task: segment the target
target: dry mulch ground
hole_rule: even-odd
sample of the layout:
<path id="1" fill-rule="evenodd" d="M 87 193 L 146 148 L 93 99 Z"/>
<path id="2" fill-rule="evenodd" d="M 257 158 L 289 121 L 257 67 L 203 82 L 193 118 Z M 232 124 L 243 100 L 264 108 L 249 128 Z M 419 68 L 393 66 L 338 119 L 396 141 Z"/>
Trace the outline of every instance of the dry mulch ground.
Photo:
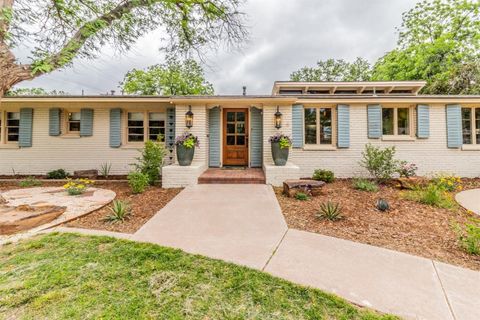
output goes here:
<path id="1" fill-rule="evenodd" d="M 476 270 L 480 270 L 480 257 L 467 254 L 459 247 L 456 234 L 452 227 L 454 223 L 465 224 L 472 215 L 462 208 L 450 209 L 437 208 L 401 198 L 401 191 L 391 186 L 382 186 L 379 192 L 374 193 L 356 190 L 352 187 L 352 180 L 337 180 L 323 188 L 323 194 L 306 201 L 302 201 L 282 195 L 282 189 L 276 187 L 275 191 L 288 225 L 292 228 L 313 232 L 404 252 L 449 263 Z M 317 219 L 316 215 L 321 203 L 328 200 L 339 203 L 342 208 L 344 219 L 334 222 Z M 380 198 L 388 199 L 391 209 L 387 212 L 381 212 L 376 209 L 376 202 Z M 462 182 L 465 189 L 480 187 L 480 179 L 469 179 Z"/>
<path id="2" fill-rule="evenodd" d="M 142 194 L 132 194 L 127 182 L 103 182 L 101 181 L 94 184 L 95 187 L 112 190 L 117 194 L 115 199 L 127 201 L 130 204 L 132 211 L 129 219 L 123 222 L 114 223 L 105 221 L 105 219 L 110 213 L 108 206 L 104 207 L 78 219 L 66 223 L 66 226 L 73 227 L 104 230 L 127 233 L 133 233 L 137 230 L 156 213 L 178 194 L 183 189 L 164 189 L 154 186 L 150 187 Z M 18 183 L 14 182 L 0 182 L 0 192 L 19 188 Z M 65 183 L 60 182 L 51 182 L 42 180 L 42 186 L 60 186 Z"/>

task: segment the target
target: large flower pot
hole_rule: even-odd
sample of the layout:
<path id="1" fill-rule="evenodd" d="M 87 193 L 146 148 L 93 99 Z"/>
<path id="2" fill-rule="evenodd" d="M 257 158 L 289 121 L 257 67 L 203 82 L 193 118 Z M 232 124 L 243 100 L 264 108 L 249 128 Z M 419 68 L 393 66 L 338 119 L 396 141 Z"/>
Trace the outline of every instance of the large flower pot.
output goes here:
<path id="1" fill-rule="evenodd" d="M 177 159 L 180 166 L 189 166 L 192 162 L 194 155 L 195 147 L 191 148 L 186 148 L 185 146 L 181 145 L 177 145 L 176 147 Z"/>
<path id="2" fill-rule="evenodd" d="M 274 162 L 276 166 L 285 166 L 287 162 L 289 153 L 289 148 L 280 148 L 280 143 L 278 142 L 272 142 L 271 145 L 272 157 Z"/>

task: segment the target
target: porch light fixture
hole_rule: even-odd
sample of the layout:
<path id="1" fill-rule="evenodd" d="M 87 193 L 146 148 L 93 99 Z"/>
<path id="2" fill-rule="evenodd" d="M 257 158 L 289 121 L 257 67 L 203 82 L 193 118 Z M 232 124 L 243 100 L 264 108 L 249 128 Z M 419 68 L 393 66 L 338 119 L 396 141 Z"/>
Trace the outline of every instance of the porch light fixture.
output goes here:
<path id="1" fill-rule="evenodd" d="M 277 106 L 277 110 L 275 114 L 274 115 L 275 127 L 276 129 L 280 129 L 282 126 L 282 114 L 279 110 L 279 106 Z"/>
<path id="2" fill-rule="evenodd" d="M 185 124 L 188 129 L 190 129 L 193 125 L 193 117 L 194 115 L 192 111 L 191 110 L 191 105 L 189 105 L 189 109 L 185 114 Z"/>

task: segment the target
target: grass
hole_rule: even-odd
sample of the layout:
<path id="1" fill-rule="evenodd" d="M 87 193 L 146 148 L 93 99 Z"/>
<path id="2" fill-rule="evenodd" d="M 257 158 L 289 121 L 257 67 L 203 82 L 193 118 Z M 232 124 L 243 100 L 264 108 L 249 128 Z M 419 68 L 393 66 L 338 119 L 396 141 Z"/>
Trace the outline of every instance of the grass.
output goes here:
<path id="1" fill-rule="evenodd" d="M 316 290 L 296 285 L 255 270 L 150 244 L 132 242 L 105 237 L 89 237 L 72 234 L 49 234 L 15 244 L 0 246 L 0 318 L 33 319 L 208 319 L 396 319 L 392 316 L 379 314 L 356 307 L 335 296 Z"/>

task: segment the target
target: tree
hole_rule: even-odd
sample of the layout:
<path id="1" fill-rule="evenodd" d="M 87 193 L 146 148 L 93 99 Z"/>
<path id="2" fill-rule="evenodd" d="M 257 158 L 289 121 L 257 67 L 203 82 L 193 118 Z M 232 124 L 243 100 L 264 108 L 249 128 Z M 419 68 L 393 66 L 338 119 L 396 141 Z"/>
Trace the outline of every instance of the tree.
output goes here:
<path id="1" fill-rule="evenodd" d="M 369 81 L 371 74 L 371 67 L 369 61 L 359 57 L 353 62 L 348 62 L 342 59 L 330 59 L 323 61 L 322 60 L 318 61 L 316 67 L 304 67 L 297 71 L 293 72 L 290 76 L 290 80 L 295 81 Z"/>
<path id="2" fill-rule="evenodd" d="M 155 65 L 150 67 L 145 70 L 140 70 L 134 69 L 128 72 L 121 83 L 121 87 L 124 92 L 129 94 L 152 95 L 212 95 L 214 92 L 213 86 L 205 79 L 202 67 L 194 59 L 188 59 L 182 62 L 172 59 L 168 59 L 167 63 L 159 65 Z"/>
<path id="3" fill-rule="evenodd" d="M 480 69 L 480 2 L 464 0 L 436 0 L 430 1 L 424 0 L 403 15 L 403 21 L 400 29 L 397 48 L 389 52 L 375 63 L 372 79 L 377 80 L 426 80 L 427 84 L 421 93 L 440 94 L 479 94 L 479 74 L 475 71 Z"/>
<path id="4" fill-rule="evenodd" d="M 50 95 L 68 95 L 68 93 L 64 91 L 60 91 L 54 90 L 49 92 L 42 88 L 36 87 L 32 87 L 34 88 L 23 88 L 11 89 L 4 94 L 7 96 L 28 96 L 45 95 L 43 96 Z"/>
<path id="5" fill-rule="evenodd" d="M 247 35 L 243 22 L 243 13 L 238 10 L 243 0 L 71 0 L 0 0 L 0 97 L 16 84 L 68 66 L 77 57 L 92 58 L 100 54 L 104 44 L 109 43 L 120 51 L 126 50 L 141 36 L 152 30 L 162 27 L 167 36 L 163 49 L 169 52 L 182 53 L 200 52 L 201 48 L 221 42 L 234 45 L 243 41 Z M 19 63 L 12 50 L 20 44 L 32 43 L 35 48 L 31 50 L 29 63 Z"/>

